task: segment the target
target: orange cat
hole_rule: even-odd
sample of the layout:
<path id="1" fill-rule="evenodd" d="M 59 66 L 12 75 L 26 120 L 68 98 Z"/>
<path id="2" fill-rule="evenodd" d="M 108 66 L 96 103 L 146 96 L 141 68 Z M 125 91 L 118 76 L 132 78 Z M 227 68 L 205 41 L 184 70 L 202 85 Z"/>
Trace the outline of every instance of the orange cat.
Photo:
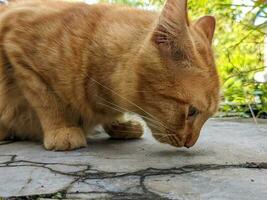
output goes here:
<path id="1" fill-rule="evenodd" d="M 115 138 L 139 138 L 142 134 L 142 126 L 136 122 L 125 120 L 122 114 L 126 112 L 134 112 L 143 117 L 151 129 L 155 138 L 160 142 L 170 144 L 177 147 L 190 147 L 194 145 L 198 138 L 201 128 L 206 120 L 217 111 L 219 96 L 219 83 L 211 47 L 215 26 L 215 18 L 206 15 L 195 22 L 190 22 L 187 15 L 187 0 L 167 0 L 161 13 L 146 11 L 122 6 L 98 4 L 94 5 L 87 5 L 83 3 L 73 3 L 50 1 L 19 1 L 0 8 L 0 141 L 10 138 L 31 139 L 42 139 L 45 149 L 54 150 L 70 150 L 86 146 L 86 133 L 97 125 L 102 124 L 109 135 Z"/>

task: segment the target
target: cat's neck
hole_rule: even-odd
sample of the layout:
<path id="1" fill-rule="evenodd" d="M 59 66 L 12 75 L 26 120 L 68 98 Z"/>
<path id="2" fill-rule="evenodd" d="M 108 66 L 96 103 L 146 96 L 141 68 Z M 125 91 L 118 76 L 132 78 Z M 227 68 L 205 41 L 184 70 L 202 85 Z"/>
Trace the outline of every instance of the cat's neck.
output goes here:
<path id="1" fill-rule="evenodd" d="M 90 55 L 90 64 L 89 68 L 90 73 L 89 77 L 95 79 L 93 84 L 96 84 L 99 89 L 98 95 L 107 102 L 109 101 L 118 106 L 121 111 L 130 111 L 140 113 L 142 113 L 141 105 L 141 101 L 139 93 L 142 88 L 140 88 L 139 80 L 142 75 L 142 66 L 149 65 L 150 60 L 149 39 L 157 18 L 157 13 L 154 13 L 145 11 L 133 10 L 132 13 L 135 20 L 129 19 L 130 15 L 125 15 L 125 19 L 120 18 L 118 15 L 114 16 L 111 16 L 106 26 L 101 25 L 97 33 L 90 42 L 90 44 L 88 52 L 93 52 L 95 53 Z M 146 16 L 145 19 L 140 17 L 140 13 Z M 122 14 L 129 11 L 125 10 L 121 10 Z M 119 19 L 120 24 L 116 23 Z"/>
<path id="2" fill-rule="evenodd" d="M 149 32 L 140 43 L 138 46 L 136 45 L 137 48 L 133 50 L 132 54 L 129 56 L 127 61 L 122 65 L 118 66 L 116 71 L 111 77 L 113 83 L 112 86 L 114 90 L 113 93 L 113 100 L 115 104 L 124 109 L 128 111 L 136 113 L 142 115 L 146 115 L 146 107 L 143 103 L 142 93 L 145 92 L 143 85 L 140 81 L 147 77 L 146 70 L 147 66 L 151 66 L 154 61 L 153 54 L 155 50 L 150 41 L 151 36 L 151 32 Z"/>

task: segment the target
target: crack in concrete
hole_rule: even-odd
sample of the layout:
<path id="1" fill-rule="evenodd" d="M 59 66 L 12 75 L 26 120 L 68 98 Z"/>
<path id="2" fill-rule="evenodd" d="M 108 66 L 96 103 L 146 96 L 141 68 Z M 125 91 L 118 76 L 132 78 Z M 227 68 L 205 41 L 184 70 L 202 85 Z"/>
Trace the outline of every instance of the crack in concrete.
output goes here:
<path id="1" fill-rule="evenodd" d="M 100 194 L 108 195 L 108 198 L 106 199 L 126 200 L 169 200 L 169 198 L 163 197 L 154 193 L 150 192 L 151 193 L 141 193 L 143 194 L 137 193 L 119 192 L 106 192 L 93 191 L 89 192 L 81 192 L 78 194 L 89 194 L 87 195 L 94 194 Z M 68 193 L 68 195 L 74 195 L 77 193 Z"/>
<path id="2" fill-rule="evenodd" d="M 217 164 L 202 164 L 188 165 L 180 167 L 175 167 L 162 169 L 156 168 L 148 168 L 131 172 L 108 172 L 95 169 L 92 169 L 91 165 L 87 164 L 77 164 L 59 163 L 37 162 L 25 160 L 17 160 L 17 155 L 6 155 L 10 156 L 10 160 L 5 162 L 0 163 L 0 168 L 11 167 L 31 167 L 42 168 L 46 169 L 55 174 L 73 177 L 74 179 L 71 183 L 64 188 L 57 192 L 52 194 L 35 195 L 31 196 L 17 197 L 11 197 L 6 199 L 36 199 L 41 197 L 44 198 L 49 198 L 56 197 L 59 193 L 61 198 L 67 198 L 68 195 L 87 194 L 89 195 L 94 194 L 94 195 L 99 194 L 108 195 L 108 199 L 148 199 L 146 200 L 168 199 L 157 194 L 149 190 L 146 186 L 144 182 L 147 177 L 155 176 L 174 175 L 179 175 L 191 173 L 195 172 L 215 170 L 228 169 L 254 169 L 263 170 L 267 169 L 267 162 L 250 162 L 238 164 L 227 164 L 223 165 Z M 109 189 L 103 188 L 107 191 L 101 191 L 79 192 L 69 192 L 75 183 L 82 183 L 87 184 L 86 180 L 87 181 L 92 180 L 102 180 L 126 178 L 133 177 L 139 177 L 139 184 L 134 186 L 136 188 L 141 188 L 141 193 L 128 192 L 129 188 L 122 192 L 116 192 L 107 190 Z M 47 166 L 47 165 L 51 166 L 55 165 L 59 165 L 75 167 L 85 167 L 84 169 L 73 172 L 67 172 L 56 170 L 52 168 Z"/>

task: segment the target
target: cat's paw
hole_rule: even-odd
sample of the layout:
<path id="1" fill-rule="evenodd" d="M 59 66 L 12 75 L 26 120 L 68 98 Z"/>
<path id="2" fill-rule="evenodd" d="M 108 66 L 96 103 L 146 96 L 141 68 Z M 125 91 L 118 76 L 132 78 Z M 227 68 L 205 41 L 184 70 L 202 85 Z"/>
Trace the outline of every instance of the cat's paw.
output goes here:
<path id="1" fill-rule="evenodd" d="M 66 128 L 63 128 L 54 130 L 49 132 L 45 134 L 44 141 L 44 146 L 47 150 L 64 151 L 76 149 L 84 147 L 88 146 L 87 145 L 87 143 L 86 138 L 84 133 L 80 128 L 74 127 L 70 127 Z"/>
<path id="2" fill-rule="evenodd" d="M 143 134 L 143 128 L 141 124 L 137 122 L 133 121 L 120 122 L 118 121 L 116 122 L 111 123 L 113 124 L 106 125 L 105 124 L 104 129 L 109 136 L 114 139 L 136 139 L 140 138 Z"/>

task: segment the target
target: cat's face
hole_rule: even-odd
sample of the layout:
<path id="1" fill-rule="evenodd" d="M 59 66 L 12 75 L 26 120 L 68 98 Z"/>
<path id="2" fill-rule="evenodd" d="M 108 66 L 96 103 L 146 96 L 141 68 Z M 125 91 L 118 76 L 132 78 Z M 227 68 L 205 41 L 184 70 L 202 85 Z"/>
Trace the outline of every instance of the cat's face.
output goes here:
<path id="1" fill-rule="evenodd" d="M 187 17 L 187 4 L 186 0 L 169 0 L 165 5 L 156 28 L 152 35 L 151 42 L 151 48 L 148 48 L 149 55 L 146 59 L 150 59 L 150 64 L 141 67 L 145 75 L 140 78 L 142 89 L 141 97 L 142 101 L 142 106 L 146 108 L 146 118 L 154 137 L 159 141 L 163 143 L 167 143 L 177 147 L 185 146 L 190 147 L 195 144 L 199 136 L 201 128 L 208 118 L 217 111 L 219 99 L 219 81 L 215 65 L 211 47 L 212 39 L 215 27 L 215 18 L 207 16 L 202 18 L 195 22 L 190 23 Z"/>

